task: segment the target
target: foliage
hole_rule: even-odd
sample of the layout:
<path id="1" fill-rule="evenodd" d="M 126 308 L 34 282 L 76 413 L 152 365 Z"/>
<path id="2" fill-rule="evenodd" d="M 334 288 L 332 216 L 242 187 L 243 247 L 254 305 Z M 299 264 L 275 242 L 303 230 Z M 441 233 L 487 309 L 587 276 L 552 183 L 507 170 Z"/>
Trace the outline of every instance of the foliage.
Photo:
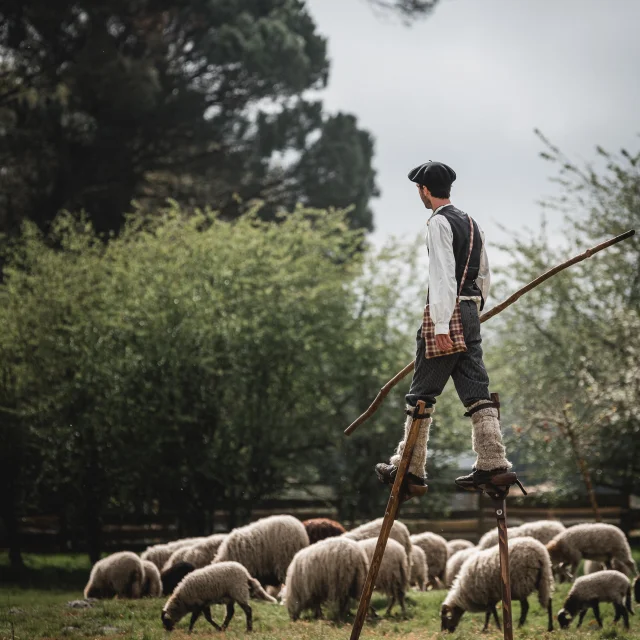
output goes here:
<path id="1" fill-rule="evenodd" d="M 392 244 L 377 254 L 360 254 L 363 233 L 349 229 L 343 212 L 299 208 L 276 223 L 261 221 L 256 210 L 229 224 L 208 211 L 189 216 L 175 206 L 158 214 L 141 211 L 132 216 L 120 235 L 104 245 L 86 219 L 65 214 L 56 220 L 49 238 L 30 223 L 8 254 L 4 285 L 0 286 L 0 358 L 7 382 L 0 389 L 4 437 L 16 440 L 8 457 L 30 463 L 9 465 L 7 475 L 14 474 L 14 516 L 20 506 L 58 514 L 72 538 L 89 541 L 92 558 L 100 552 L 100 523 L 105 514 L 176 513 L 185 532 L 211 531 L 213 510 L 222 507 L 231 511 L 229 528 L 247 517 L 255 503 L 288 487 L 320 482 L 335 488 L 341 514 L 357 518 L 375 514 L 386 499 L 370 468 L 378 460 L 386 458 L 402 430 L 401 398 L 393 401 L 353 439 L 345 440 L 341 430 L 365 408 L 373 391 L 410 359 L 421 283 L 412 251 Z M 458 443 L 451 438 L 443 450 L 449 456 Z M 437 463 L 446 466 L 449 460 L 445 455 Z"/>
<path id="2" fill-rule="evenodd" d="M 349 217 L 353 227 L 373 228 L 367 200 L 376 193 L 371 166 L 373 149 L 369 134 L 359 129 L 353 115 L 325 116 L 317 93 L 325 87 L 329 73 L 325 38 L 320 35 L 302 0 L 235 0 L 228 2 L 197 0 L 124 2 L 113 0 L 101 3 L 39 0 L 9 0 L 0 9 L 0 189 L 0 231 L 17 231 L 23 219 L 31 219 L 46 229 L 59 210 L 85 210 L 97 231 L 119 231 L 134 198 L 154 208 L 171 196 L 190 207 L 211 205 L 230 218 L 237 217 L 251 199 L 267 201 L 261 212 L 273 216 L 278 209 L 302 200 L 310 206 L 355 206 Z"/>
<path id="3" fill-rule="evenodd" d="M 524 459 L 539 465 L 539 479 L 555 479 L 574 489 L 578 463 L 584 483 L 594 482 L 629 494 L 640 490 L 640 422 L 637 412 L 639 390 L 640 308 L 638 290 L 640 275 L 640 252 L 637 236 L 569 269 L 528 294 L 526 302 L 504 314 L 501 327 L 503 338 L 501 351 L 507 374 L 516 427 L 514 436 Z M 564 190 L 556 208 L 566 213 L 563 247 L 556 247 L 544 226 L 538 234 L 521 235 L 507 248 L 512 258 L 507 274 L 517 284 L 525 282 L 557 263 L 627 229 L 639 227 L 640 173 L 638 169 L 639 156 L 623 150 L 618 157 L 599 150 L 604 166 L 578 167 L 548 142 L 544 156 L 559 167 L 558 179 Z M 531 445 L 525 454 L 524 439 Z"/>

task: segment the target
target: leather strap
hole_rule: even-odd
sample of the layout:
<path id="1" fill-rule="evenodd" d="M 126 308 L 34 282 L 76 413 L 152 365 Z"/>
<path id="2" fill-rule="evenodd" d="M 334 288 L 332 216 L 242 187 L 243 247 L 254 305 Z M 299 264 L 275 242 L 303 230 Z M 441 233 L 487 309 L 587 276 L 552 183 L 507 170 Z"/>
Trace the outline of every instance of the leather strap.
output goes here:
<path id="1" fill-rule="evenodd" d="M 461 281 L 458 294 L 458 300 L 460 298 L 464 284 L 466 280 L 467 273 L 473 246 L 474 234 L 474 227 L 472 218 L 467 214 L 470 224 L 470 239 L 469 250 L 467 259 L 463 275 Z"/>

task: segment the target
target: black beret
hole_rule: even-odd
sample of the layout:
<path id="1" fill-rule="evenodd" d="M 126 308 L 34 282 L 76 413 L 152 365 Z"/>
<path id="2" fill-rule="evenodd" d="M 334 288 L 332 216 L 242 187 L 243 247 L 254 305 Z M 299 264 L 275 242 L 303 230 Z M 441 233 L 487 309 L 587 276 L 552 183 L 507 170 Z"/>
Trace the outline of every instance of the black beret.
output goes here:
<path id="1" fill-rule="evenodd" d="M 430 161 L 419 166 L 411 170 L 408 175 L 410 180 L 418 184 L 425 186 L 430 190 L 441 188 L 449 188 L 456 178 L 456 174 L 454 170 L 444 163 Z"/>

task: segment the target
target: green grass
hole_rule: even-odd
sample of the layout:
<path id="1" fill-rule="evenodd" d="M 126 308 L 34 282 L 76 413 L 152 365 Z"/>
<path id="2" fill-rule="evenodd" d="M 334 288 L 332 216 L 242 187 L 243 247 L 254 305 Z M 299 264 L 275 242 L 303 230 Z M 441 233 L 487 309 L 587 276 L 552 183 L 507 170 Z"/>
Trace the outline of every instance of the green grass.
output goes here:
<path id="1" fill-rule="evenodd" d="M 171 636 L 164 631 L 159 618 L 165 598 L 133 601 L 119 600 L 101 601 L 90 609 L 73 609 L 67 606 L 68 601 L 82 598 L 82 587 L 88 575 L 89 565 L 85 556 L 48 556 L 26 555 L 29 576 L 39 584 L 44 578 L 53 579 L 46 589 L 12 585 L 0 585 L 0 640 L 60 639 L 83 640 L 90 638 L 129 640 L 177 640 L 202 637 L 216 637 L 216 633 L 201 617 L 191 637 L 187 635 L 188 617 L 183 619 Z M 481 634 L 484 614 L 465 614 L 456 633 L 451 636 L 440 633 L 439 610 L 446 591 L 433 591 L 428 593 L 411 592 L 408 597 L 408 616 L 403 620 L 398 609 L 391 618 L 367 623 L 362 635 L 363 639 L 408 640 L 429 640 L 433 638 L 463 640 L 477 639 L 498 640 L 503 635 L 492 626 L 489 633 Z M 283 606 L 253 602 L 254 616 L 254 640 L 345 640 L 350 636 L 351 624 L 307 620 L 291 623 Z M 515 629 L 515 638 L 525 640 L 578 640 L 640 640 L 640 615 L 631 616 L 631 630 L 627 632 L 620 623 L 613 627 L 613 607 L 607 604 L 601 606 L 604 630 L 598 629 L 591 613 L 587 614 L 583 628 L 548 634 L 546 630 L 546 615 L 532 596 L 528 621 L 522 630 Z M 230 640 L 246 636 L 244 614 L 236 607 L 236 615 L 225 635 Z M 558 585 L 554 600 L 554 613 L 560 608 L 570 585 Z M 373 604 L 382 616 L 386 603 L 385 598 L 375 595 Z M 213 607 L 213 617 L 219 624 L 224 616 L 224 607 Z M 68 581 L 75 582 L 81 574 L 83 579 L 74 587 L 65 586 Z M 518 603 L 514 603 L 514 620 L 518 619 L 520 609 Z M 6 569 L 6 560 L 0 556 L 0 574 Z"/>

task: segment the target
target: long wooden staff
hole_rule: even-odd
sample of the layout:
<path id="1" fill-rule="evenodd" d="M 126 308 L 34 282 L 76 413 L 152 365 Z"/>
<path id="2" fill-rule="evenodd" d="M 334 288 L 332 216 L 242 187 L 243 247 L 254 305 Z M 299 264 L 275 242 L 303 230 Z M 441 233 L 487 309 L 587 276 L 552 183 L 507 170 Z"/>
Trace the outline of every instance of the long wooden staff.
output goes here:
<path id="1" fill-rule="evenodd" d="M 514 303 L 522 296 L 540 284 L 563 270 L 588 258 L 600 251 L 635 235 L 635 230 L 630 230 L 624 233 L 593 247 L 554 267 L 541 275 L 517 291 L 504 301 L 480 317 L 481 323 L 493 317 Z M 373 415 L 393 387 L 414 369 L 415 360 L 406 366 L 381 388 L 374 401 L 364 413 L 359 417 L 343 432 L 347 435 L 351 435 L 357 427 Z"/>

